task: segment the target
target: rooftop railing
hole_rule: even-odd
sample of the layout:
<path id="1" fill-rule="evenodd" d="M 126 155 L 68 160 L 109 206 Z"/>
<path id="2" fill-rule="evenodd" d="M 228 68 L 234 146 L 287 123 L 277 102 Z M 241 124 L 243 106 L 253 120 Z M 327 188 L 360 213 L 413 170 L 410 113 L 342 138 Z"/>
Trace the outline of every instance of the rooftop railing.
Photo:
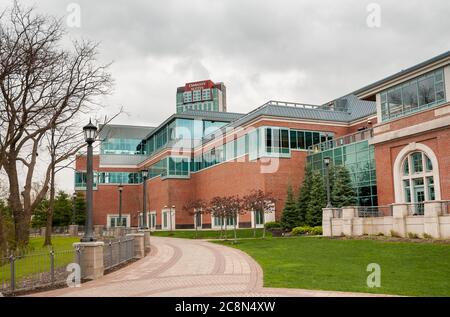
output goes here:
<path id="1" fill-rule="evenodd" d="M 373 130 L 374 129 L 370 128 L 340 137 L 330 140 L 325 141 L 308 147 L 308 154 L 312 154 L 324 151 L 338 147 L 365 140 L 372 138 L 373 134 Z"/>

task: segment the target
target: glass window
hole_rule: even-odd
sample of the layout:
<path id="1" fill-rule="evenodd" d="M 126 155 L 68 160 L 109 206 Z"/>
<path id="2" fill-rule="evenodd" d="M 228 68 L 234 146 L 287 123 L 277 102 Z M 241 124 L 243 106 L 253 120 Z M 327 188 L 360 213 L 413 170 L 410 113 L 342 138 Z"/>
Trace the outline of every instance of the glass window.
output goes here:
<path id="1" fill-rule="evenodd" d="M 416 152 L 412 154 L 411 155 L 411 159 L 412 169 L 413 173 L 419 173 L 423 171 L 422 158 L 422 153 L 420 152 Z"/>
<path id="2" fill-rule="evenodd" d="M 290 146 L 292 149 L 296 149 L 298 148 L 297 143 L 297 134 L 298 132 L 294 130 L 291 130 L 290 133 Z"/>
<path id="3" fill-rule="evenodd" d="M 312 146 L 313 143 L 312 134 L 311 132 L 305 132 L 305 145 L 307 149 L 311 146 Z"/>
<path id="4" fill-rule="evenodd" d="M 419 100 L 419 106 L 424 106 L 435 102 L 436 99 L 434 85 L 434 80 L 433 76 L 422 80 L 419 80 L 418 84 Z"/>
<path id="5" fill-rule="evenodd" d="M 443 69 L 439 69 L 417 78 L 412 79 L 387 91 L 382 92 L 380 93 L 381 111 L 382 120 L 386 120 L 407 114 L 420 109 L 442 103 L 446 101 Z"/>

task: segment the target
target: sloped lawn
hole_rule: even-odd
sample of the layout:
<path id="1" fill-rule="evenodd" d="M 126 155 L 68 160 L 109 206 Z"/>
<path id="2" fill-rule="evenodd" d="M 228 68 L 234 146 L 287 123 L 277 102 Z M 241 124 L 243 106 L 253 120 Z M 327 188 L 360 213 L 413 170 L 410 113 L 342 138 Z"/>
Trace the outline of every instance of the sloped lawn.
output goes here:
<path id="1" fill-rule="evenodd" d="M 450 245 L 433 243 L 389 242 L 373 240 L 335 240 L 324 238 L 300 237 L 242 240 L 236 246 L 224 241 L 224 244 L 240 249 L 254 258 L 261 266 L 264 272 L 264 287 L 296 288 L 391 294 L 417 296 L 450 296 Z M 378 263 L 381 268 L 381 288 L 368 288 L 366 280 L 371 272 L 366 272 L 369 263 Z"/>

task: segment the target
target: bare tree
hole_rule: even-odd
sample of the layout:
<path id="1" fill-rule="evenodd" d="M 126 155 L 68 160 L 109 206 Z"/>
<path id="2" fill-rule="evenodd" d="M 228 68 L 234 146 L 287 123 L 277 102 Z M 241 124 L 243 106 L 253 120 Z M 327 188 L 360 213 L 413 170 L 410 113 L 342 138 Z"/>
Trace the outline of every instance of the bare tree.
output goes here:
<path id="1" fill-rule="evenodd" d="M 226 212 L 226 203 L 224 199 L 224 197 L 214 196 L 209 202 L 207 206 L 207 212 L 212 215 L 211 216 L 219 219 L 220 223 L 220 238 L 223 238 L 223 228 Z M 226 232 L 225 234 L 225 239 L 226 237 Z M 211 220 L 212 222 L 212 217 Z"/>
<path id="2" fill-rule="evenodd" d="M 35 14 L 32 9 L 23 9 L 16 2 L 12 8 L 4 12 L 0 21 L 0 121 L 6 127 L 0 131 L 0 165 L 8 175 L 9 189 L 8 203 L 14 219 L 16 241 L 18 245 L 28 244 L 30 219 L 32 212 L 47 193 L 53 169 L 56 164 L 60 164 L 75 154 L 77 150 L 59 155 L 46 168 L 42 188 L 33 200 L 31 196 L 31 186 L 36 169 L 38 150 L 45 138 L 52 129 L 63 134 L 61 127 L 74 125 L 82 114 L 98 108 L 97 97 L 109 93 L 112 83 L 111 77 L 107 70 L 108 65 L 96 65 L 97 45 L 87 41 L 73 42 L 72 49 L 61 49 L 60 45 L 64 31 L 60 20 L 47 16 Z M 25 174 L 23 188 L 19 181 L 19 169 Z"/>
<path id="3" fill-rule="evenodd" d="M 262 216 L 263 226 L 263 238 L 265 238 L 265 213 L 271 212 L 276 201 L 276 200 L 271 193 L 266 193 L 261 190 L 255 190 L 243 197 L 243 208 L 247 211 L 253 213 L 254 225 L 253 227 L 254 231 L 254 237 L 256 237 L 256 222 L 257 214 L 260 214 Z"/>
<path id="4" fill-rule="evenodd" d="M 206 209 L 206 204 L 203 200 L 199 199 L 191 199 L 193 200 L 189 200 L 183 207 L 183 210 L 188 211 L 190 215 L 194 216 L 195 236 L 196 239 L 198 236 L 198 221 L 202 214 L 206 213 L 207 207 Z"/>

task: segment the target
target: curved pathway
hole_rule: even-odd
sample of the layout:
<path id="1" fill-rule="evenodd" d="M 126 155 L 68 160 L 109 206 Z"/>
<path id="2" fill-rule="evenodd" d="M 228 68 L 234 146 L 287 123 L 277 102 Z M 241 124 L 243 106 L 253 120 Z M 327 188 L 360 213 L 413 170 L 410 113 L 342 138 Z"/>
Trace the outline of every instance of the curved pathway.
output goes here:
<path id="1" fill-rule="evenodd" d="M 151 237 L 152 251 L 148 256 L 125 267 L 109 274 L 97 280 L 84 283 L 78 288 L 67 288 L 34 294 L 31 296 L 92 296 L 96 297 L 105 296 L 159 296 L 178 297 L 201 296 L 330 296 L 360 296 L 365 295 L 374 296 L 370 294 L 292 289 L 281 289 L 263 288 L 263 274 L 259 265 L 250 257 L 240 250 L 205 241 L 171 238 Z"/>

